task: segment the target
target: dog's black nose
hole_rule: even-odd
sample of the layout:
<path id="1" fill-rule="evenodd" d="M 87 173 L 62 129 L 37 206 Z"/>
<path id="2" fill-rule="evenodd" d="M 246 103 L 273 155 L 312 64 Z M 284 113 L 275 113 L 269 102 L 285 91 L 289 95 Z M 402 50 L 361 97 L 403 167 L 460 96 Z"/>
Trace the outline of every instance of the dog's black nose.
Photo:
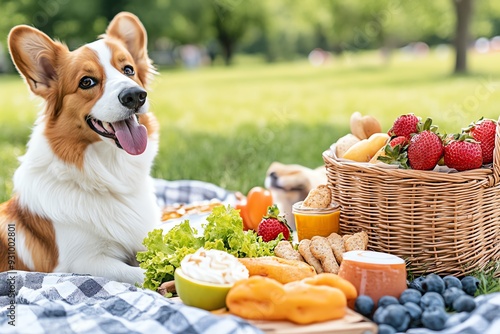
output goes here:
<path id="1" fill-rule="evenodd" d="M 137 109 L 143 105 L 146 101 L 147 93 L 145 90 L 139 87 L 132 87 L 123 90 L 118 96 L 120 103 L 124 106 L 130 109 Z"/>
<path id="2" fill-rule="evenodd" d="M 276 180 L 278 177 L 276 173 L 277 172 L 271 172 L 269 175 L 271 179 L 272 179 Z"/>

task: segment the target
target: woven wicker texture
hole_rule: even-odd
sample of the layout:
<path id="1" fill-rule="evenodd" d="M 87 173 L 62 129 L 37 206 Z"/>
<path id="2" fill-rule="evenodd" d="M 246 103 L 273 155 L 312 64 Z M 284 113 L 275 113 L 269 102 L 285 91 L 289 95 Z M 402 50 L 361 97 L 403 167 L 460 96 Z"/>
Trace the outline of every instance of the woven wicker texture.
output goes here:
<path id="1" fill-rule="evenodd" d="M 497 126 L 493 167 L 452 173 L 383 168 L 380 164 L 359 163 L 338 159 L 331 150 L 325 151 L 323 157 L 327 170 L 328 182 L 334 201 L 341 205 L 340 226 L 341 233 L 351 233 L 363 230 L 369 234 L 369 249 L 393 254 L 402 257 L 407 263 L 407 269 L 416 274 L 430 273 L 464 275 L 483 268 L 492 260 L 500 260 L 500 126 Z"/>

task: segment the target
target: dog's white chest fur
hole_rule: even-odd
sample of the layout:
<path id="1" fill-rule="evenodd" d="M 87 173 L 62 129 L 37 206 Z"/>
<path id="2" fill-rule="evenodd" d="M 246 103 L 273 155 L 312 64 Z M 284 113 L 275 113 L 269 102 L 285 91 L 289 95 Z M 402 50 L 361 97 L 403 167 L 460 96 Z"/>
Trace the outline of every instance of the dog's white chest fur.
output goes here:
<path id="1" fill-rule="evenodd" d="M 133 156 L 114 147 L 114 143 L 99 141 L 88 146 L 85 152 L 84 166 L 81 170 L 75 166 L 64 162 L 54 155 L 44 134 L 44 124 L 42 120 L 35 128 L 28 146 L 28 151 L 22 158 L 22 163 L 14 175 L 15 192 L 19 194 L 19 198 L 21 205 L 51 221 L 54 227 L 59 251 L 59 264 L 55 271 L 78 272 L 83 268 L 88 268 L 88 273 L 97 274 L 107 266 L 112 265 L 105 259 L 110 257 L 125 262 L 134 258 L 137 251 L 142 248 L 141 241 L 160 219 L 160 212 L 155 200 L 152 181 L 148 174 L 157 149 L 157 142 L 150 139 L 147 150 L 140 156 Z M 142 280 L 142 272 L 137 268 L 135 277 L 130 277 L 130 282 Z M 108 267 L 105 276 L 113 275 L 113 270 Z M 124 279 L 118 275 L 116 279 Z M 115 272 L 120 273 L 118 267 Z"/>

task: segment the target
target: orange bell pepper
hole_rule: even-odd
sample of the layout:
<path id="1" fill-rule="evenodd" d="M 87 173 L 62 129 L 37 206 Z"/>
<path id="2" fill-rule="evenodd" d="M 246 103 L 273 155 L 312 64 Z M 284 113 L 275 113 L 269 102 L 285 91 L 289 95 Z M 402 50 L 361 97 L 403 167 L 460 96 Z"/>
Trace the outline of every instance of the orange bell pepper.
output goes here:
<path id="1" fill-rule="evenodd" d="M 257 231 L 259 225 L 264 215 L 266 215 L 268 207 L 273 205 L 273 200 L 271 192 L 267 189 L 260 187 L 254 187 L 248 192 L 247 197 L 247 211 L 250 223 L 248 225 L 250 229 Z"/>

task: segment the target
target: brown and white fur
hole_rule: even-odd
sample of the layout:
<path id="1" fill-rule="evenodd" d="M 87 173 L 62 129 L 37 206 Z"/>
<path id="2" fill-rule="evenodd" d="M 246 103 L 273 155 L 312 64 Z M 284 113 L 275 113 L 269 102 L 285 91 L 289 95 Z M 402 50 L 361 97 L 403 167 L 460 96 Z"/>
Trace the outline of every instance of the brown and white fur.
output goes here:
<path id="1" fill-rule="evenodd" d="M 104 35 L 96 41 L 71 51 L 64 45 L 51 39 L 39 30 L 23 25 L 12 28 L 8 38 L 9 48 L 13 61 L 32 92 L 44 100 L 44 107 L 38 117 L 25 153 L 14 175 L 14 193 L 12 198 L 0 206 L 0 272 L 11 269 L 47 272 L 66 272 L 90 274 L 130 283 L 143 282 L 143 270 L 133 265 L 136 253 L 143 248 L 142 241 L 160 220 L 160 212 L 155 199 L 150 170 L 158 148 L 158 127 L 154 116 L 149 113 L 145 87 L 154 72 L 146 49 L 147 37 L 144 27 L 137 17 L 129 13 L 120 13 L 110 23 Z M 7 246 L 15 243 L 15 255 Z M 14 259 L 9 265 L 7 258 Z"/>
<path id="2" fill-rule="evenodd" d="M 266 188 L 271 191 L 274 203 L 276 203 L 281 213 L 285 214 L 287 221 L 291 227 L 295 230 L 295 224 L 294 217 L 292 213 L 292 207 L 294 203 L 304 200 L 308 194 L 310 190 L 322 184 L 327 184 L 326 170 L 324 166 L 313 169 L 297 164 L 283 164 L 279 162 L 273 162 L 269 167 L 266 173 L 265 184 Z"/>

